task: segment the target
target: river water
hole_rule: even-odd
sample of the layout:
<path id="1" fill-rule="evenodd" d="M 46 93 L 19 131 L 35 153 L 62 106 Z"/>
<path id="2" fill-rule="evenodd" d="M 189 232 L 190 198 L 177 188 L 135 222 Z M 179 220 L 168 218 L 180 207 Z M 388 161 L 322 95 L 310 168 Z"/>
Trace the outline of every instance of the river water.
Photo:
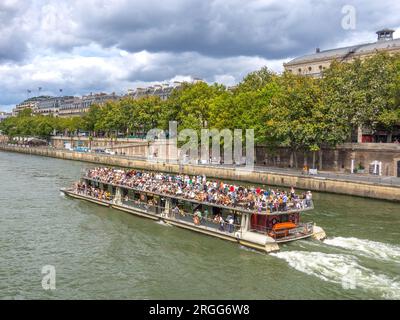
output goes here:
<path id="1" fill-rule="evenodd" d="M 400 204 L 396 203 L 314 192 L 315 210 L 305 215 L 304 220 L 314 221 L 328 232 L 328 239 L 323 243 L 311 240 L 305 240 L 283 245 L 280 252 L 268 255 L 256 252 L 234 244 L 181 229 L 164 225 L 111 209 L 62 196 L 59 189 L 68 186 L 81 175 L 81 169 L 93 166 L 90 164 L 42 157 L 0 152 L 0 299 L 291 299 L 400 299 Z M 42 289 L 42 268 L 47 265 L 54 266 L 56 271 L 56 290 Z"/>

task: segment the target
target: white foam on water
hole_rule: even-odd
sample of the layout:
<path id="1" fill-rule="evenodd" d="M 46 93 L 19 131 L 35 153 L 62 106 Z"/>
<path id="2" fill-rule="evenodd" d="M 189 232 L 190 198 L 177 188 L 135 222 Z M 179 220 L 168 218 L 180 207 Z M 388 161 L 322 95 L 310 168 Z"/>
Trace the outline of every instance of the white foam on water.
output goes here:
<path id="1" fill-rule="evenodd" d="M 393 245 L 385 243 L 377 242 L 369 240 L 350 237 L 351 238 L 339 237 L 330 238 L 324 240 L 324 243 L 333 246 L 342 248 L 359 254 L 366 257 L 375 258 L 400 263 L 400 247 Z"/>
<path id="2" fill-rule="evenodd" d="M 349 290 L 352 289 L 361 289 L 365 291 L 370 291 L 378 293 L 382 298 L 389 299 L 400 299 L 400 282 L 390 278 L 386 275 L 373 273 L 373 271 L 358 264 L 357 259 L 351 255 L 343 254 L 330 254 L 319 252 L 294 251 L 271 253 L 271 255 L 284 260 L 293 268 L 301 272 L 317 277 L 321 280 L 342 285 L 343 289 Z"/>

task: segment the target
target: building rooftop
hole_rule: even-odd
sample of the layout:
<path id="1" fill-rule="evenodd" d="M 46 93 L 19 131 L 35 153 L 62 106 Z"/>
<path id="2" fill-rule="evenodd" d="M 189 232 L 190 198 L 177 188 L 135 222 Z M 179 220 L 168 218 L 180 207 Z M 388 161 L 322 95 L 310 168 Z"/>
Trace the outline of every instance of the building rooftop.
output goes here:
<path id="1" fill-rule="evenodd" d="M 350 55 L 364 54 L 378 50 L 396 48 L 400 49 L 400 39 L 393 39 L 393 30 L 389 29 L 384 29 L 377 32 L 378 36 L 377 42 L 367 43 L 334 49 L 327 50 L 321 51 L 318 48 L 314 54 L 305 55 L 294 59 L 285 64 L 285 66 L 294 65 L 313 61 L 318 60 L 331 60 L 335 59 L 342 60 L 346 59 Z"/>

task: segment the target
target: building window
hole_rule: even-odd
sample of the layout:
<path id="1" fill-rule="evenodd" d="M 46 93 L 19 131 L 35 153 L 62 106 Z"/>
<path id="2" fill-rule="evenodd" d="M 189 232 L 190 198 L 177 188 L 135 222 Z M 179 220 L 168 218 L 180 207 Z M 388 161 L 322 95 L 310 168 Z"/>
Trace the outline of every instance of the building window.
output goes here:
<path id="1" fill-rule="evenodd" d="M 319 67 L 319 70 L 322 70 L 323 68 L 321 64 Z"/>
<path id="2" fill-rule="evenodd" d="M 301 73 L 302 71 L 302 69 L 300 67 L 298 70 L 298 73 Z"/>
<path id="3" fill-rule="evenodd" d="M 311 72 L 312 71 L 312 67 L 311 66 L 307 69 Z"/>

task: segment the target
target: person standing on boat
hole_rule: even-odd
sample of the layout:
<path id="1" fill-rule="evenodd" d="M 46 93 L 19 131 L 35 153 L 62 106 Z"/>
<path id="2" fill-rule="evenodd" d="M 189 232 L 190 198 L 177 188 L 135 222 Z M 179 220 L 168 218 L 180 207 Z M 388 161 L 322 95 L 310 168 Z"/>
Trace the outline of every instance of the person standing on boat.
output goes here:
<path id="1" fill-rule="evenodd" d="M 306 196 L 306 206 L 309 207 L 311 206 L 312 196 L 312 195 L 311 191 L 307 191 Z"/>
<path id="2" fill-rule="evenodd" d="M 219 229 L 220 231 L 224 231 L 225 222 L 222 216 L 219 216 L 219 225 L 220 223 Z"/>
<path id="3" fill-rule="evenodd" d="M 207 208 L 205 208 L 204 213 L 204 219 L 206 223 L 208 221 L 208 217 L 209 213 Z"/>
<path id="4" fill-rule="evenodd" d="M 272 195 L 270 195 L 267 203 L 269 208 L 271 214 L 273 211 L 273 199 Z"/>
<path id="5" fill-rule="evenodd" d="M 232 215 L 230 215 L 227 217 L 228 225 L 228 229 L 229 233 L 232 233 L 234 230 L 234 219 Z"/>
<path id="6" fill-rule="evenodd" d="M 288 198 L 286 194 L 284 194 L 282 198 L 283 206 L 283 210 L 286 211 L 287 211 L 287 204 Z"/>
<path id="7" fill-rule="evenodd" d="M 292 185 L 290 192 L 291 199 L 292 198 L 296 197 L 295 196 L 295 190 L 293 186 Z"/>
<path id="8" fill-rule="evenodd" d="M 172 213 L 172 218 L 173 218 L 175 219 L 177 215 L 178 215 L 180 211 L 178 206 L 177 205 L 173 208 Z"/>
<path id="9" fill-rule="evenodd" d="M 200 225 L 202 220 L 202 214 L 200 210 L 196 210 L 195 214 L 194 215 L 194 223 L 198 225 Z"/>

